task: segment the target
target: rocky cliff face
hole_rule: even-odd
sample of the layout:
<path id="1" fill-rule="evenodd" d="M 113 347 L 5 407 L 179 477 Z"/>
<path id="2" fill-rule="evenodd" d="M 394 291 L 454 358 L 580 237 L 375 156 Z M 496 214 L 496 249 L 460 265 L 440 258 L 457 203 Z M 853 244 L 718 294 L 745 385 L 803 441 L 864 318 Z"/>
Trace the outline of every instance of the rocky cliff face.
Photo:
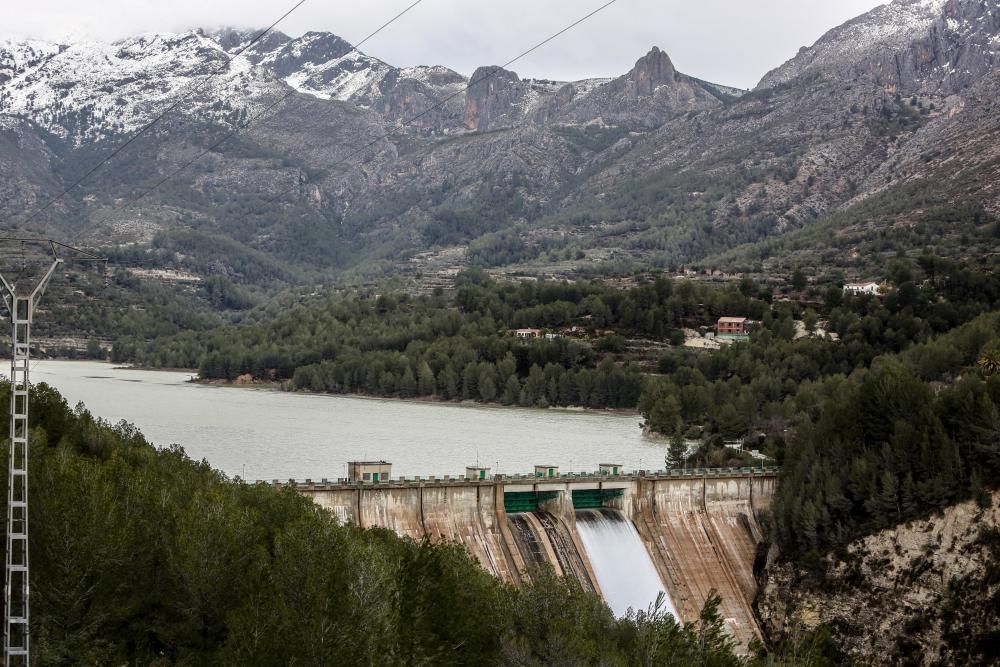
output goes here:
<path id="1" fill-rule="evenodd" d="M 805 75 L 821 75 L 846 80 L 868 78 L 894 92 L 936 94 L 950 94 L 960 91 L 1000 64 L 1000 43 L 996 38 L 1000 25 L 1000 9 L 993 0 L 895 0 L 826 33 L 813 47 L 803 47 L 794 59 L 764 76 L 760 88 L 770 88 Z"/>
<path id="2" fill-rule="evenodd" d="M 835 640 L 858 664 L 877 665 L 912 664 L 932 665 L 959 664 L 995 664 L 1000 629 L 1000 492 L 992 493 L 992 506 L 985 509 L 972 502 L 957 504 L 932 517 L 878 533 L 850 544 L 844 554 L 827 556 L 816 575 L 778 561 L 773 550 L 762 576 L 756 607 L 765 632 L 771 640 L 780 640 L 797 627 L 814 628 L 823 625 L 830 629 Z"/>
<path id="3" fill-rule="evenodd" d="M 58 187 L 58 182 L 53 176 L 53 162 L 55 158 L 30 123 L 22 120 L 0 116 L 0 209 L 8 213 L 30 209 L 41 203 L 43 193 Z M 8 230 L 14 219 L 8 217 L 0 221 L 0 226 Z"/>
<path id="4" fill-rule="evenodd" d="M 470 79 L 471 85 L 466 94 L 466 105 L 464 123 L 466 129 L 484 131 L 512 125 L 523 117 L 527 98 L 528 89 L 514 72 L 493 66 L 477 68 Z"/>

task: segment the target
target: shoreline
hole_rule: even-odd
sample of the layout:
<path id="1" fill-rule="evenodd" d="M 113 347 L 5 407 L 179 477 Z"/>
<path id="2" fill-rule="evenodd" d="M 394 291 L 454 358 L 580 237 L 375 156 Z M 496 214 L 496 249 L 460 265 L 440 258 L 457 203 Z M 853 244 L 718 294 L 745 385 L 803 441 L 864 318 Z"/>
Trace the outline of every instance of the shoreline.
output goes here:
<path id="1" fill-rule="evenodd" d="M 478 408 L 553 411 L 579 414 L 627 416 L 642 418 L 638 409 L 615 408 L 592 408 L 584 406 L 555 406 L 544 408 L 533 406 L 505 405 L 498 402 L 482 402 L 469 399 L 457 401 L 444 400 L 434 396 L 406 398 L 356 393 L 319 392 L 302 390 L 286 391 L 282 389 L 282 382 L 268 381 L 253 381 L 241 382 L 219 379 L 206 380 L 197 378 L 198 370 L 185 368 L 165 368 L 123 364 L 100 360 L 86 359 L 47 358 L 43 361 L 56 361 L 68 363 L 98 363 L 111 365 L 113 370 L 156 372 L 185 373 L 192 376 L 185 382 L 208 387 L 279 392 L 297 395 L 339 397 L 372 401 L 388 401 L 458 407 L 474 407 Z M 661 436 L 648 432 L 638 424 L 645 437 L 656 440 L 662 440 Z"/>
<path id="2" fill-rule="evenodd" d="M 388 401 L 462 407 L 556 411 L 586 414 L 606 414 L 641 417 L 639 409 L 611 408 L 592 408 L 584 406 L 556 406 L 545 408 L 534 406 L 506 405 L 498 402 L 483 402 L 466 399 L 457 401 L 445 400 L 435 396 L 404 398 L 396 396 L 384 396 L 356 393 L 319 392 L 302 390 L 286 391 L 281 388 L 282 383 L 257 381 L 246 383 L 217 379 L 208 380 L 194 379 L 192 383 L 206 386 L 248 390 L 279 391 L 295 395 L 338 397 L 375 401 Z"/>

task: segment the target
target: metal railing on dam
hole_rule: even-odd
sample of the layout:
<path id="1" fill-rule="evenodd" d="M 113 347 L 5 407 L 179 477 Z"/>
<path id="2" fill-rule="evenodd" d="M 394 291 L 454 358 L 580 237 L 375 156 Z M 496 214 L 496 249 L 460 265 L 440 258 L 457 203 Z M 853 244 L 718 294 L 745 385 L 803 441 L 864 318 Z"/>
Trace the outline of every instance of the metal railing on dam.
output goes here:
<path id="1" fill-rule="evenodd" d="M 773 466 L 763 467 L 735 467 L 644 470 L 614 475 L 608 474 L 580 472 L 565 472 L 551 478 L 526 473 L 506 474 L 497 474 L 485 479 L 446 475 L 440 476 L 421 476 L 401 477 L 374 481 L 350 480 L 343 478 L 314 480 L 309 478 L 303 479 L 271 480 L 270 484 L 276 486 L 290 486 L 297 489 L 310 490 L 337 487 L 363 487 L 367 488 L 450 484 L 470 484 L 481 485 L 565 482 L 570 483 L 587 483 L 605 481 L 633 481 L 641 478 L 656 479 L 683 477 L 724 477 L 739 475 L 773 477 L 779 474 L 780 468 Z"/>
<path id="2" fill-rule="evenodd" d="M 711 589 L 722 597 L 721 611 L 730 634 L 743 646 L 760 633 L 751 607 L 756 590 L 753 566 L 763 535 L 758 517 L 769 508 L 780 471 L 775 467 L 755 468 L 707 468 L 643 471 L 620 475 L 565 473 L 556 476 L 494 475 L 486 479 L 451 476 L 371 481 L 334 480 L 271 482 L 294 488 L 337 516 L 341 521 L 364 527 L 382 527 L 414 539 L 446 540 L 463 544 L 493 575 L 515 584 L 530 580 L 534 566 L 546 563 L 558 573 L 578 579 L 584 587 L 604 595 L 576 528 L 577 513 L 600 511 L 620 516 L 633 524 L 682 622 L 696 619 Z"/>

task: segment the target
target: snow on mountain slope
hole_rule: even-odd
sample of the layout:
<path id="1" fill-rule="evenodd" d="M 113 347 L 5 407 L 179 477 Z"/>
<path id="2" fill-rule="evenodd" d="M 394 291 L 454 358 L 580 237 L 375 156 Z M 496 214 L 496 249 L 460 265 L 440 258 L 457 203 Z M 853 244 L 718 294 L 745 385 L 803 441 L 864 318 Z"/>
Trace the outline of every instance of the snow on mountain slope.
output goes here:
<path id="1" fill-rule="evenodd" d="M 137 130 L 180 98 L 189 97 L 184 106 L 186 112 L 223 118 L 252 113 L 281 85 L 257 71 L 252 71 L 250 63 L 240 58 L 231 60 L 219 44 L 196 31 L 180 34 L 164 33 L 143 35 L 112 43 L 82 42 L 66 45 L 32 43 L 32 48 L 49 56 L 28 61 L 0 89 L 0 112 L 30 118 L 53 132 L 76 139 L 95 138 L 116 132 L 127 132 Z M 27 50 L 22 43 L 15 48 L 5 45 L 1 59 L 23 59 Z M 218 76 L 208 79 L 217 70 Z"/>
<path id="2" fill-rule="evenodd" d="M 26 69 L 36 67 L 57 53 L 62 47 L 56 44 L 39 40 L 29 40 L 17 41 L 3 38 L 0 42 L 0 84 L 4 83 L 22 72 Z"/>
<path id="3" fill-rule="evenodd" d="M 288 88 L 324 101 L 345 102 L 380 114 L 388 122 L 416 120 L 419 130 L 478 131 L 513 125 L 546 109 L 570 89 L 576 98 L 605 94 L 609 80 L 597 79 L 568 83 L 539 79 L 522 80 L 514 73 L 488 67 L 477 70 L 479 76 L 491 71 L 496 73 L 466 95 L 469 78 L 440 65 L 397 68 L 365 54 L 345 40 L 330 32 L 308 32 L 295 39 L 274 30 L 255 42 L 259 32 L 226 28 L 219 30 L 145 34 L 111 43 L 83 42 L 61 44 L 39 41 L 0 41 L 0 113 L 27 118 L 58 135 L 79 143 L 136 131 L 179 100 L 173 119 L 189 116 L 235 125 L 255 116 Z M 601 109 L 580 122 L 606 114 Z M 651 123 L 663 115 L 653 113 Z"/>
<path id="4" fill-rule="evenodd" d="M 829 31 L 811 47 L 803 47 L 793 59 L 765 75 L 759 84 L 758 88 L 769 88 L 789 81 L 808 71 L 829 68 L 842 68 L 866 59 L 874 58 L 893 53 L 904 48 L 927 33 L 934 21 L 940 17 L 947 0 L 894 0 Z"/>
<path id="5" fill-rule="evenodd" d="M 147 34 L 111 43 L 89 42 L 58 44 L 36 40 L 0 42 L 0 113 L 27 117 L 59 135 L 80 139 L 97 139 L 110 133 L 135 131 L 181 98 L 178 112 L 233 123 L 258 113 L 286 84 L 303 93 L 325 100 L 377 95 L 378 85 L 393 68 L 354 49 L 349 43 L 330 33 L 308 33 L 295 40 L 273 32 L 242 53 L 237 54 L 256 34 L 226 30 L 207 34 L 199 30 L 180 34 L 167 33 Z"/>
<path id="6" fill-rule="evenodd" d="M 301 92 L 325 99 L 334 99 L 346 101 L 358 95 L 371 94 L 392 68 L 384 63 L 368 57 L 356 50 L 352 50 L 348 54 L 326 62 L 314 63 L 305 63 L 300 70 L 284 79 L 289 84 Z"/>

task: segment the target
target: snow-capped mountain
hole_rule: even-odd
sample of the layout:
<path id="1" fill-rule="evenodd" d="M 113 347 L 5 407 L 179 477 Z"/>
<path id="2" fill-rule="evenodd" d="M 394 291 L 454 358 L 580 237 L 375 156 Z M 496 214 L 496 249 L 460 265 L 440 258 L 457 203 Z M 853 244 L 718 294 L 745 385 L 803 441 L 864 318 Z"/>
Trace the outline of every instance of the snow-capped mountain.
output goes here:
<path id="1" fill-rule="evenodd" d="M 181 34 L 162 33 L 142 35 L 112 43 L 80 42 L 70 44 L 8 43 L 0 47 L 0 62 L 10 62 L 9 78 L 0 88 L 0 112 L 25 117 L 60 135 L 94 139 L 108 134 L 137 130 L 179 99 L 189 113 L 204 114 L 233 121 L 258 109 L 267 97 L 278 92 L 281 86 L 269 73 L 255 68 L 245 58 L 230 58 L 217 42 L 197 31 Z"/>
<path id="2" fill-rule="evenodd" d="M 55 43 L 37 40 L 0 42 L 0 113 L 26 117 L 59 135 L 96 140 L 111 133 L 135 131 L 179 99 L 178 112 L 235 124 L 254 116 L 289 86 L 297 91 L 324 100 L 352 101 L 368 107 L 386 96 L 384 82 L 409 80 L 430 94 L 464 88 L 466 79 L 445 68 L 396 68 L 363 53 L 332 33 L 311 32 L 294 39 L 275 31 L 249 48 L 245 47 L 256 33 L 225 30 L 209 33 L 197 30 L 179 34 L 169 33 L 146 34 L 110 43 L 95 42 Z"/>
<path id="3" fill-rule="evenodd" d="M 820 74 L 848 79 L 866 76 L 886 86 L 898 86 L 910 92 L 954 92 L 1000 64 L 1000 7 L 995 0 L 893 0 L 828 32 L 810 48 L 803 47 L 793 59 L 765 75 L 759 84 L 759 88 L 772 88 L 806 74 Z"/>
<path id="4" fill-rule="evenodd" d="M 658 68 L 665 56 L 639 62 L 658 65 L 647 72 L 634 71 L 615 79 L 593 79 L 570 83 L 547 80 L 522 80 L 514 73 L 487 67 L 476 70 L 470 81 L 479 82 L 466 92 L 470 79 L 444 66 L 396 67 L 363 53 L 338 36 L 327 32 L 309 32 L 295 39 L 276 31 L 251 44 L 257 32 L 224 29 L 212 32 L 150 33 L 110 43 L 88 41 L 63 44 L 36 40 L 0 42 L 0 113 L 29 119 L 57 135 L 79 142 L 137 130 L 178 101 L 176 115 L 237 125 L 254 118 L 289 89 L 325 101 L 339 101 L 376 114 L 391 124 L 416 118 L 415 127 L 447 132 L 487 130 L 513 126 L 529 118 L 545 122 L 564 112 L 563 123 L 579 124 L 610 116 L 619 121 L 633 118 L 641 126 L 656 126 L 679 108 L 674 88 L 683 87 L 688 110 L 714 105 L 722 87 L 683 76 L 683 82 L 674 79 L 668 58 L 665 62 L 671 76 L 660 76 Z M 645 90 L 652 80 L 660 90 Z M 639 77 L 652 77 L 636 88 Z"/>

